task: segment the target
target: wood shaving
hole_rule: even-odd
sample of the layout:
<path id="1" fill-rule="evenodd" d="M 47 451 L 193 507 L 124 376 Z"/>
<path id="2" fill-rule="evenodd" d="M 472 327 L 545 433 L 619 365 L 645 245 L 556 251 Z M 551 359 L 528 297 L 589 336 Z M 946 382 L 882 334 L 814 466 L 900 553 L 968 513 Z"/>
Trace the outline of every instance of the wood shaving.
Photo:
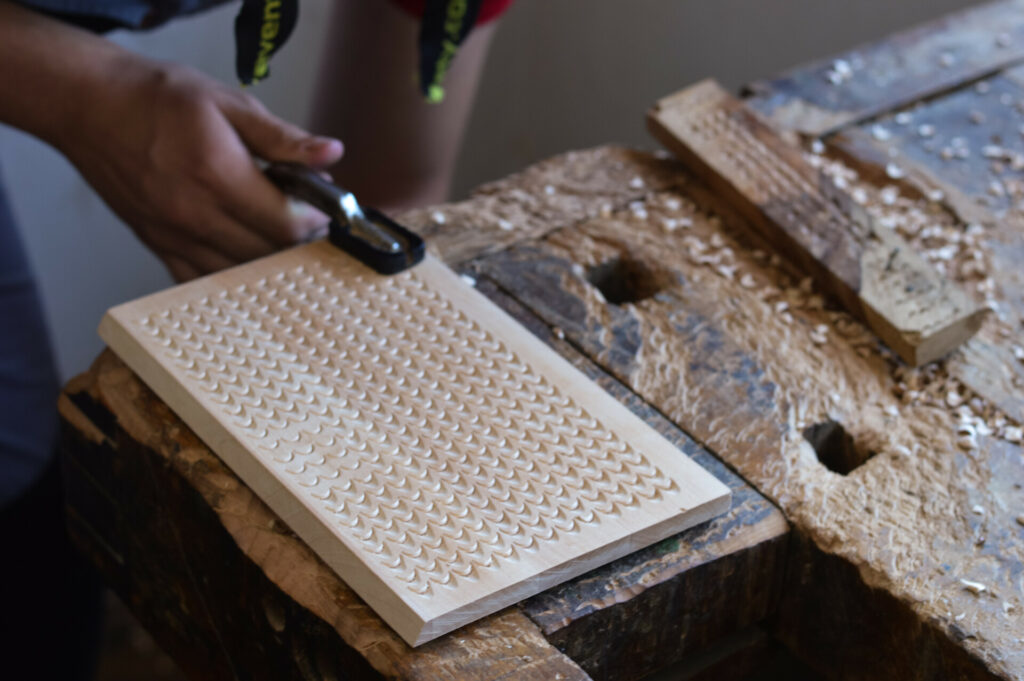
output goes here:
<path id="1" fill-rule="evenodd" d="M 987 586 L 981 583 L 965 579 L 960 579 L 960 583 L 964 586 L 965 589 L 976 595 L 979 595 L 987 591 Z"/>
<path id="2" fill-rule="evenodd" d="M 874 124 L 871 129 L 871 133 L 874 139 L 880 141 L 886 141 L 891 138 L 891 134 L 889 130 L 880 124 Z"/>

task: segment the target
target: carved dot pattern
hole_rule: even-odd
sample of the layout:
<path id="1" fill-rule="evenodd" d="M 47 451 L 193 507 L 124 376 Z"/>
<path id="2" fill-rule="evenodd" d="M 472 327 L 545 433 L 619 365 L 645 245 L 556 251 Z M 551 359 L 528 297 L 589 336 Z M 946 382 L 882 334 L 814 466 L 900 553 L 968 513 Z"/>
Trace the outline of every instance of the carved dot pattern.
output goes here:
<path id="1" fill-rule="evenodd" d="M 862 236 L 863 228 L 826 199 L 820 188 L 786 162 L 780 162 L 780 157 L 750 130 L 750 124 L 735 120 L 737 113 L 723 109 L 718 101 L 709 98 L 703 101 L 695 101 L 688 117 L 692 145 L 705 151 L 705 157 L 718 159 L 721 174 L 732 179 L 753 202 L 766 207 L 771 217 L 782 224 L 797 225 L 810 241 L 810 251 L 817 256 L 823 256 L 837 233 Z M 818 225 L 816 233 L 809 228 Z"/>
<path id="2" fill-rule="evenodd" d="M 557 540 L 677 488 L 676 483 L 435 290 L 412 270 L 383 280 L 314 263 L 180 305 L 138 321 L 139 327 L 221 414 L 268 469 L 308 494 L 307 501 L 324 510 L 339 533 L 379 561 L 385 572 L 421 595 L 471 579 Z"/>

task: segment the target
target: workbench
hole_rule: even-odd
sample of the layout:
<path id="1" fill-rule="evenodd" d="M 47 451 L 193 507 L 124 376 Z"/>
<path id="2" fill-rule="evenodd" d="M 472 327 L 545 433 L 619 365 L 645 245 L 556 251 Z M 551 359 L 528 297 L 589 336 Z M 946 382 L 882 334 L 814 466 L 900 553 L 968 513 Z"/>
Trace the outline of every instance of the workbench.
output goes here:
<path id="1" fill-rule="evenodd" d="M 758 678 L 770 669 L 790 678 L 1024 679 L 1024 464 L 1017 434 L 1024 416 L 1022 328 L 1024 297 L 1022 209 L 1024 153 L 1024 2 L 1001 2 L 968 11 L 748 87 L 748 101 L 880 219 L 931 231 L 931 260 L 994 310 L 976 339 L 947 359 L 912 371 L 759 241 L 729 206 L 668 156 L 611 147 L 566 153 L 479 189 L 466 201 L 405 214 L 400 220 L 421 232 L 435 253 L 516 319 L 733 490 L 728 513 L 412 650 L 329 569 L 112 353 L 106 352 L 61 395 L 62 449 L 72 538 L 161 645 L 192 678 L 637 679 L 676 663 L 680 678 Z M 940 248 L 972 234 L 976 266 Z M 965 442 L 964 418 L 977 421 Z"/>

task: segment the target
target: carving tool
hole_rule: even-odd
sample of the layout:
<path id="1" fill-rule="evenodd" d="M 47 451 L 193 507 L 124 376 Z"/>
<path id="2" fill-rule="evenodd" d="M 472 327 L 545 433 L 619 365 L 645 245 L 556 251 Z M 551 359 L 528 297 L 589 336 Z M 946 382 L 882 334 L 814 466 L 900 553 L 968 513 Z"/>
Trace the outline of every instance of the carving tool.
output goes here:
<path id="1" fill-rule="evenodd" d="M 394 274 L 408 269 L 421 261 L 425 253 L 425 245 L 422 238 L 371 207 L 360 205 L 354 194 L 333 184 L 312 168 L 297 163 L 271 163 L 264 170 L 265 175 L 281 190 L 312 205 L 326 214 L 331 220 L 329 227 L 329 241 L 381 274 Z"/>

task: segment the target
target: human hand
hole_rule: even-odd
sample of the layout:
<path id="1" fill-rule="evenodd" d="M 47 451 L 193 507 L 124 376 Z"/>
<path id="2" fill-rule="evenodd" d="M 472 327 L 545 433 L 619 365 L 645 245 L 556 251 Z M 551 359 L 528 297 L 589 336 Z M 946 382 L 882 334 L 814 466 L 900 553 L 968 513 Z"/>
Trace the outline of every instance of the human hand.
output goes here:
<path id="1" fill-rule="evenodd" d="M 264 177 L 253 157 L 271 161 L 293 161 L 321 169 L 336 162 L 344 152 L 339 140 L 317 137 L 270 114 L 256 98 L 227 86 L 186 67 L 155 62 L 124 52 L 106 80 L 95 89 L 92 101 L 80 105 L 79 126 L 56 133 L 54 142 L 106 202 L 165 263 L 176 280 L 183 281 L 271 253 L 279 249 L 326 233 L 327 217 L 306 204 L 288 199 Z"/>

